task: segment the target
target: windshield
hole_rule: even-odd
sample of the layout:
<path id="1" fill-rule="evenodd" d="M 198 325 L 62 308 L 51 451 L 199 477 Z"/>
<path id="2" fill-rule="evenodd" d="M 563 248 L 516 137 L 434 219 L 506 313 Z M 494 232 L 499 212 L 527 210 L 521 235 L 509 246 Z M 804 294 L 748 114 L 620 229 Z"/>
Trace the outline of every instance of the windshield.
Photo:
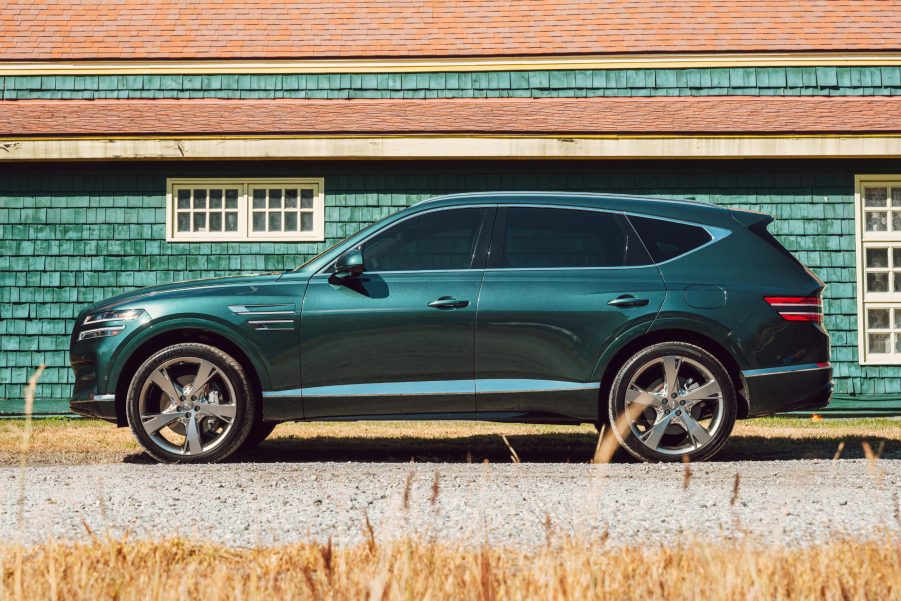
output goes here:
<path id="1" fill-rule="evenodd" d="M 345 241 L 343 240 L 333 244 L 318 254 L 314 256 L 292 270 L 288 271 L 297 271 L 302 269 L 306 266 L 324 255 L 343 242 Z"/>

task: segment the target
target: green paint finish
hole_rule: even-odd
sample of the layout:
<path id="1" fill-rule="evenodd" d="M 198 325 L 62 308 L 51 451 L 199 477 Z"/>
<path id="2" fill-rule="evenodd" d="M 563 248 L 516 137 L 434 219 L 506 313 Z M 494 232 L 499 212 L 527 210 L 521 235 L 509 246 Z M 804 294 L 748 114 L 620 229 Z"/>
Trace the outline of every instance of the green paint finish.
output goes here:
<path id="1" fill-rule="evenodd" d="M 770 231 L 829 284 L 825 293 L 826 325 L 832 336 L 837 391 L 842 394 L 883 395 L 901 390 L 901 367 L 861 366 L 857 363 L 857 337 L 853 187 L 854 173 L 898 173 L 898 162 L 886 161 L 741 161 L 387 162 L 107 163 L 0 166 L 0 400 L 0 413 L 20 410 L 22 386 L 38 363 L 48 364 L 37 396 L 50 400 L 68 399 L 73 376 L 68 366 L 69 333 L 81 308 L 98 300 L 137 287 L 188 279 L 291 268 L 367 224 L 424 198 L 452 192 L 505 189 L 615 192 L 695 200 L 771 213 L 777 218 Z M 165 177 L 325 177 L 327 240 L 323 243 L 166 243 L 164 233 Z"/>
<path id="2" fill-rule="evenodd" d="M 586 97 L 609 96 L 808 95 L 844 96 L 853 95 L 901 95 L 901 66 L 856 67 L 776 67 L 742 68 L 526 71 L 351 74 L 307 74 L 253 75 L 245 74 L 109 76 L 1 76 L 2 99 L 198 98 L 437 98 L 480 97 Z"/>
<path id="3" fill-rule="evenodd" d="M 86 314 L 137 312 L 137 317 L 122 320 L 118 336 L 100 336 L 72 343 L 72 357 L 77 369 L 72 409 L 123 424 L 123 407 L 90 396 L 116 394 L 120 397 L 133 372 L 126 367 L 146 342 L 166 332 L 191 328 L 215 331 L 236 344 L 254 367 L 263 391 L 263 415 L 277 420 L 432 413 L 516 414 L 515 420 L 599 421 L 598 383 L 612 377 L 611 360 L 645 333 L 677 328 L 706 335 L 729 352 L 740 371 L 776 369 L 777 373 L 748 375 L 745 389 L 750 417 L 792 408 L 824 406 L 832 389 L 830 368 L 785 373 L 787 356 L 803 366 L 829 361 L 829 337 L 814 323 L 787 322 L 762 300 L 768 293 L 809 297 L 823 285 L 795 261 L 748 228 L 771 221 L 757 213 L 728 210 L 709 204 L 681 201 L 652 202 L 629 196 L 509 192 L 453 195 L 408 208 L 351 237 L 295 271 L 163 285 L 124 293 L 82 310 L 73 337 L 97 326 L 82 323 Z M 653 255 L 658 248 L 638 221 L 633 221 L 652 253 L 627 249 L 633 217 L 595 212 L 596 208 L 706 224 L 713 233 L 675 257 Z M 536 249 L 519 246 L 525 232 L 532 236 L 545 225 L 591 242 L 593 261 L 586 265 L 552 242 L 537 262 L 561 268 L 503 269 L 535 260 Z M 279 329 L 258 330 L 252 325 L 268 310 L 294 315 Z M 687 291 L 716 284 L 716 296 L 709 305 Z M 252 303 L 257 316 L 243 315 L 233 307 Z M 690 407 L 669 383 L 673 403 Z M 406 240 L 401 251 L 391 241 Z M 332 263 L 335 272 L 322 273 Z"/>

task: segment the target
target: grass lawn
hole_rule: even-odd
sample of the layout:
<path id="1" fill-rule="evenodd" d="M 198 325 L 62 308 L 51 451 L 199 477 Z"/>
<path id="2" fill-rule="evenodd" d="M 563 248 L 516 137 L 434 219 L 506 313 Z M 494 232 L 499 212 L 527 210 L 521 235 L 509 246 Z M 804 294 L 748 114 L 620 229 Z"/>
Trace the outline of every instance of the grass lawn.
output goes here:
<path id="1" fill-rule="evenodd" d="M 465 462 L 474 461 L 510 462 L 510 454 L 500 435 L 505 435 L 524 462 L 585 462 L 592 458 L 598 435 L 592 426 L 557 426 L 438 421 L 434 422 L 362 422 L 290 423 L 279 425 L 269 439 L 258 448 L 238 456 L 236 461 L 373 461 Z M 767 418 L 738 422 L 729 442 L 716 460 L 831 459 L 843 442 L 842 458 L 863 458 L 862 442 L 868 442 L 873 451 L 886 458 L 901 458 L 901 419 L 893 418 L 811 420 L 800 418 Z M 33 465 L 147 461 L 129 430 L 96 420 L 56 418 L 34 420 L 28 462 Z M 0 420 L 0 466 L 19 464 L 24 420 Z M 614 460 L 628 460 L 619 453 Z"/>

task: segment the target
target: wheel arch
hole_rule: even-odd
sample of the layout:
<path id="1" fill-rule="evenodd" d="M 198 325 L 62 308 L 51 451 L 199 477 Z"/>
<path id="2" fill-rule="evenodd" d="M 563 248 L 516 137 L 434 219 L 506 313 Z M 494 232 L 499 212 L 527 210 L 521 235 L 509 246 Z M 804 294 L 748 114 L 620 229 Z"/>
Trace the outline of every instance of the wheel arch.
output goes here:
<path id="1" fill-rule="evenodd" d="M 734 386 L 738 399 L 737 416 L 740 420 L 748 416 L 749 408 L 748 402 L 742 392 L 743 384 L 739 364 L 734 355 L 728 348 L 727 344 L 720 341 L 709 335 L 691 329 L 675 327 L 667 327 L 648 331 L 623 341 L 601 361 L 599 373 L 600 383 L 599 414 L 603 417 L 606 413 L 603 408 L 610 393 L 611 386 L 616 373 L 633 354 L 646 347 L 663 342 L 683 342 L 695 345 L 709 352 L 720 361 L 726 370 Z"/>
<path id="2" fill-rule="evenodd" d="M 144 339 L 118 363 L 111 377 L 115 383 L 115 396 L 117 425 L 121 427 L 127 426 L 125 406 L 128 387 L 131 381 L 131 375 L 141 364 L 158 351 L 175 344 L 192 342 L 206 344 L 217 348 L 229 354 L 244 368 L 259 399 L 265 383 L 266 372 L 263 367 L 233 340 L 216 330 L 199 326 L 189 327 L 179 327 L 156 333 Z"/>

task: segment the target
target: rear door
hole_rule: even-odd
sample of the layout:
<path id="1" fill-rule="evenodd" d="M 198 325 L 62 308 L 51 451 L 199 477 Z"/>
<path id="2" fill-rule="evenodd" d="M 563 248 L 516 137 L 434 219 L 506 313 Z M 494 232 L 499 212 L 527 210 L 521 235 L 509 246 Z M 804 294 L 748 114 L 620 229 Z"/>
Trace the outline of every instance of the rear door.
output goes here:
<path id="1" fill-rule="evenodd" d="M 663 303 L 665 292 L 664 281 L 628 222 L 621 214 L 587 209 L 520 206 L 499 208 L 487 269 L 482 284 L 477 317 L 475 363 L 477 408 L 481 418 L 500 413 L 510 417 L 530 415 L 595 420 L 598 413 L 599 382 L 592 378 L 600 355 L 620 334 L 637 325 L 650 325 Z"/>

